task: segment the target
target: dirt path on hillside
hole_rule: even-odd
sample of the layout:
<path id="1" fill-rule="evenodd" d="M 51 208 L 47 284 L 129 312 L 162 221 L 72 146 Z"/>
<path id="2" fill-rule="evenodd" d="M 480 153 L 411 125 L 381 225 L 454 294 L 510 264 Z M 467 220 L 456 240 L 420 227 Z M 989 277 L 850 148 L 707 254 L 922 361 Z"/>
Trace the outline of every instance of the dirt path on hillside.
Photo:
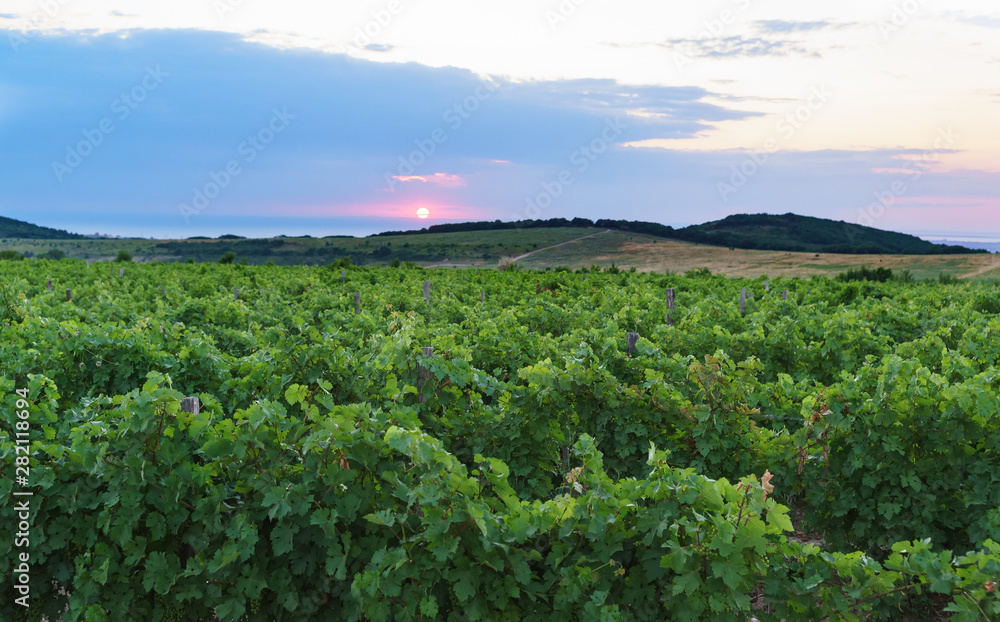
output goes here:
<path id="1" fill-rule="evenodd" d="M 1000 259 L 995 258 L 992 263 L 983 266 L 969 273 L 960 275 L 960 278 L 966 279 L 973 278 L 980 275 L 998 268 L 1000 268 Z"/>
<path id="2" fill-rule="evenodd" d="M 611 232 L 611 230 L 606 230 L 604 231 L 591 234 L 578 238 L 543 248 L 534 250 L 513 258 L 513 261 L 517 261 L 537 253 L 552 249 L 598 235 Z"/>

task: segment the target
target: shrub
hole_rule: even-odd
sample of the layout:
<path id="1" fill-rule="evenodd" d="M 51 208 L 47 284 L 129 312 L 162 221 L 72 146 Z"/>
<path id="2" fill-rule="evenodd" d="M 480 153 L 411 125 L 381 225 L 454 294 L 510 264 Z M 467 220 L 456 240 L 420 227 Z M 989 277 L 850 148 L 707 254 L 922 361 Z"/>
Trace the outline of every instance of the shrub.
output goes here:
<path id="1" fill-rule="evenodd" d="M 229 252 L 224 253 L 220 259 L 219 259 L 218 263 L 223 264 L 232 264 L 236 258 L 236 254 L 231 251 L 227 251 Z"/>
<path id="2" fill-rule="evenodd" d="M 882 267 L 874 269 L 869 269 L 865 267 L 857 269 L 851 269 L 846 272 L 837 275 L 836 280 L 843 282 L 858 281 L 868 281 L 885 282 L 893 278 L 892 270 Z"/>
<path id="3" fill-rule="evenodd" d="M 117 262 L 131 262 L 133 258 L 131 254 L 124 250 L 119 250 L 117 256 L 115 260 Z"/>

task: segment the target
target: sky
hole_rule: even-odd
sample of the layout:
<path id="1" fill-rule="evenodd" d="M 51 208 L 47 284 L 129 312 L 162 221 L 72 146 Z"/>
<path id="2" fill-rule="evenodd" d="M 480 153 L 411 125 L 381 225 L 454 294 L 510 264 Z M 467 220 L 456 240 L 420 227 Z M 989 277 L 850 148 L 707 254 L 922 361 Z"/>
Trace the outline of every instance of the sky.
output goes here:
<path id="1" fill-rule="evenodd" d="M 164 238 L 210 235 L 365 235 L 447 222 L 585 217 L 650 221 L 680 227 L 743 213 L 797 213 L 950 240 L 1000 240 L 1000 8 L 994 0 L 846 0 L 836 3 L 766 0 L 670 1 L 658 0 L 508 0 L 500 4 L 465 0 L 381 0 L 323 4 L 298 0 L 5 0 L 0 13 L 0 215 L 76 232 Z"/>

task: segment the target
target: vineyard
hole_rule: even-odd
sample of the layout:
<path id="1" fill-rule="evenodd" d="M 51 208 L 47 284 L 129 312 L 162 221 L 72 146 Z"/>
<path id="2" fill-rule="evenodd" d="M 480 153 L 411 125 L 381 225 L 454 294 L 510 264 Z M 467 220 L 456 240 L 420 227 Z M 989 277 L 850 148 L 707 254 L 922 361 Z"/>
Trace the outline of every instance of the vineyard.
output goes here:
<path id="1" fill-rule="evenodd" d="M 731 279 L 696 271 L 683 275 L 591 270 L 572 272 L 162 264 L 0 261 L 0 497 L 0 619 L 12 621 L 539 620 L 999 620 L 1000 611 L 1000 287 L 989 283 L 842 282 L 828 279 Z M 30 434 L 30 478 L 26 487 L 15 479 L 19 430 Z M 30 546 L 18 547 L 19 499 L 30 499 Z M 30 573 L 15 573 L 21 552 L 30 554 Z M 30 608 L 15 604 L 27 580 Z"/>

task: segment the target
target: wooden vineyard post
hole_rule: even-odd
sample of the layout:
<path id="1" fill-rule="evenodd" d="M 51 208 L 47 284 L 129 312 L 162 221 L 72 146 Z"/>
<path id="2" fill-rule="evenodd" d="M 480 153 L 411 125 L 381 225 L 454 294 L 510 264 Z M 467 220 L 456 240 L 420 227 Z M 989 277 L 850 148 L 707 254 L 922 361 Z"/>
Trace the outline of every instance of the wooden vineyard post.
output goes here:
<path id="1" fill-rule="evenodd" d="M 72 300 L 71 295 L 71 291 L 72 290 L 68 289 L 66 291 L 66 298 L 67 302 L 71 302 Z"/>
<path id="2" fill-rule="evenodd" d="M 124 276 L 125 272 L 124 266 L 119 269 L 119 278 L 121 278 Z"/>
<path id="3" fill-rule="evenodd" d="M 481 294 L 481 302 L 485 302 L 486 300 L 486 298 L 485 291 L 482 291 Z"/>
<path id="4" fill-rule="evenodd" d="M 235 287 L 233 289 L 234 300 L 238 300 L 238 289 L 239 288 Z"/>
<path id="5" fill-rule="evenodd" d="M 639 334 L 635 332 L 627 332 L 626 341 L 627 351 L 629 355 L 633 355 L 637 353 L 637 349 L 636 344 L 639 338 Z"/>
<path id="6" fill-rule="evenodd" d="M 346 279 L 346 270 L 342 270 L 341 273 L 340 279 L 342 283 L 344 283 Z"/>
<path id="7" fill-rule="evenodd" d="M 739 305 L 739 309 L 741 316 L 745 314 L 746 304 L 746 290 L 744 287 L 740 292 Z"/>
<path id="8" fill-rule="evenodd" d="M 52 280 L 51 278 L 47 280 L 47 287 L 48 291 L 52 291 L 53 287 L 52 284 Z"/>
<path id="9" fill-rule="evenodd" d="M 166 293 L 165 292 L 165 285 L 162 285 L 161 288 L 161 296 L 165 297 Z"/>
<path id="10" fill-rule="evenodd" d="M 426 396 L 423 395 L 422 389 L 425 382 L 430 380 L 432 374 L 430 370 L 422 366 L 419 368 L 418 383 L 418 390 L 419 394 L 417 402 L 422 403 L 426 402 Z M 433 357 L 433 347 L 422 347 L 423 357 L 429 358 Z"/>
<path id="11" fill-rule="evenodd" d="M 360 292 L 355 292 L 354 295 L 355 306 L 355 310 L 356 314 L 361 314 L 361 296 Z"/>
<path id="12" fill-rule="evenodd" d="M 765 292 L 769 293 L 769 281 L 765 279 L 764 284 Z"/>
<path id="13" fill-rule="evenodd" d="M 786 290 L 783 290 L 783 300 L 787 301 L 788 299 L 789 292 L 786 288 Z"/>
<path id="14" fill-rule="evenodd" d="M 181 411 L 197 415 L 200 413 L 200 401 L 198 397 L 186 397 L 181 399 Z"/>
<path id="15" fill-rule="evenodd" d="M 666 302 L 667 316 L 666 321 L 668 326 L 672 326 L 674 323 L 673 312 L 675 308 L 676 291 L 672 288 L 668 288 L 666 291 Z"/>

